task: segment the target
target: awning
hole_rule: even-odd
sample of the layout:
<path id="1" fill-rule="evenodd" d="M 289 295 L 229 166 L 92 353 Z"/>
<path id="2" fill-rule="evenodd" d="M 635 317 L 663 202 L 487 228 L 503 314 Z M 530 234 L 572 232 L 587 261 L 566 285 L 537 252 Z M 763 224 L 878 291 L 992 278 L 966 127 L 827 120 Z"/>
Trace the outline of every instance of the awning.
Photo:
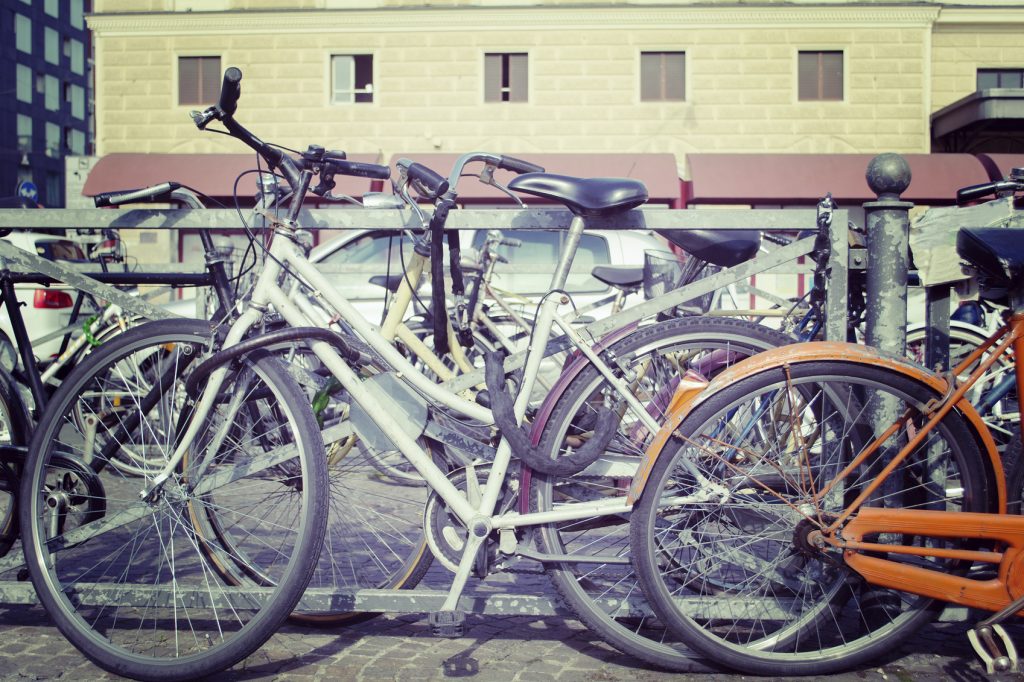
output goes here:
<path id="1" fill-rule="evenodd" d="M 89 173 L 82 191 L 84 196 L 94 196 L 101 193 L 133 188 L 139 188 L 167 181 L 175 181 L 191 187 L 209 196 L 230 200 L 235 190 L 235 180 L 243 173 L 257 168 L 256 154 L 170 154 L 114 153 L 102 157 Z M 371 190 L 371 179 L 337 175 L 336 180 L 337 186 L 333 193 L 357 196 Z M 256 173 L 249 173 L 240 177 L 237 188 L 240 197 L 249 198 L 256 193 Z M 354 161 L 374 163 L 378 157 L 371 154 L 353 154 L 348 157 Z"/>
<path id="2" fill-rule="evenodd" d="M 540 153 L 511 154 L 509 155 L 542 166 L 547 172 L 578 177 L 617 177 L 634 178 L 643 181 L 648 190 L 650 202 L 673 205 L 679 201 L 681 194 L 678 168 L 675 156 L 667 153 L 637 154 L 575 153 L 556 154 Z M 505 194 L 467 176 L 459 183 L 458 194 L 460 202 L 473 203 L 507 203 L 511 200 Z M 423 164 L 447 177 L 459 155 L 450 153 L 417 153 L 394 154 L 390 160 L 393 169 L 397 160 L 404 157 Z M 511 172 L 501 170 L 496 173 L 496 180 L 504 185 L 515 176 Z M 483 166 L 478 163 L 470 166 L 467 171 L 479 173 Z M 530 196 L 528 204 L 546 203 L 542 199 Z"/>
<path id="3" fill-rule="evenodd" d="M 931 115 L 931 132 L 934 148 L 952 152 L 1024 152 L 1024 88 L 993 88 L 974 92 L 946 106 Z"/>
<path id="4" fill-rule="evenodd" d="M 999 180 L 1007 178 L 1013 168 L 1024 168 L 1024 154 L 978 154 L 979 158 L 988 170 L 991 180 Z"/>
<path id="5" fill-rule="evenodd" d="M 712 204 L 761 205 L 814 204 L 829 191 L 840 204 L 861 203 L 877 199 L 866 183 L 866 169 L 875 154 L 687 154 L 690 175 L 688 205 Z M 912 182 L 902 198 L 920 204 L 947 204 L 954 201 L 957 188 L 988 181 L 989 177 L 981 161 L 971 154 L 904 154 L 911 170 Z"/>

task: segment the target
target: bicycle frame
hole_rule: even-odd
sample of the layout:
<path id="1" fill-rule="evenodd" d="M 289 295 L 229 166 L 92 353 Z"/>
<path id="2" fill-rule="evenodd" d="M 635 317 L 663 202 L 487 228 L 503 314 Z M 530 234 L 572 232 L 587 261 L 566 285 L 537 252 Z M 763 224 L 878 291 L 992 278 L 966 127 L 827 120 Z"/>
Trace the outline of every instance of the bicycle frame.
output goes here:
<path id="1" fill-rule="evenodd" d="M 455 608 L 477 551 L 492 530 L 509 530 L 517 527 L 631 511 L 632 504 L 623 497 L 564 506 L 556 510 L 523 515 L 515 513 L 493 516 L 512 455 L 508 441 L 501 438 L 478 507 L 470 503 L 466 494 L 458 489 L 413 438 L 399 426 L 391 413 L 338 353 L 326 342 L 312 342 L 310 349 L 381 429 L 470 531 L 468 543 L 443 611 Z M 267 261 L 254 287 L 251 302 L 228 332 L 222 348 L 229 348 L 240 341 L 260 320 L 270 305 L 294 327 L 315 324 L 278 282 L 284 265 L 312 288 L 314 298 L 351 326 L 401 376 L 430 399 L 481 423 L 494 424 L 490 410 L 454 393 L 420 372 L 333 287 L 325 276 L 308 261 L 293 240 L 294 231 L 287 222 L 278 224 Z M 555 314 L 562 297 L 548 296 L 542 301 L 534 333 L 538 339 L 548 339 L 553 326 L 558 326 L 611 383 L 638 418 L 653 434 L 659 425 L 632 393 L 576 332 L 571 323 Z M 200 425 L 215 401 L 228 369 L 215 369 L 198 402 L 192 420 L 169 462 L 140 496 L 150 498 L 170 476 L 197 435 Z M 517 422 L 522 420 L 545 353 L 545 344 L 535 344 L 528 354 L 522 386 L 513 408 Z M 577 216 L 572 222 L 552 282 L 552 289 L 563 288 L 585 221 Z M 271 454 L 258 461 L 246 463 L 246 470 L 274 464 L 281 455 Z M 699 491 L 694 499 L 722 493 L 697 473 L 712 491 Z"/>

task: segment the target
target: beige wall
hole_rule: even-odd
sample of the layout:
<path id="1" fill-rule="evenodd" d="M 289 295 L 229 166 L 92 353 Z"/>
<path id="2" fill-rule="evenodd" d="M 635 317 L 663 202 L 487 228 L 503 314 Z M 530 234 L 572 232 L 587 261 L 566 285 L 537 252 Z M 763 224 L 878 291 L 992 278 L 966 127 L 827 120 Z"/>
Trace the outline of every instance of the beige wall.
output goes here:
<path id="1" fill-rule="evenodd" d="M 974 91 L 976 86 L 976 73 L 978 68 L 1006 67 L 1024 69 L 1024 23 L 1015 23 L 1010 25 L 942 24 L 936 25 L 932 40 L 933 48 L 931 88 L 933 109 L 938 110 Z"/>
<path id="2" fill-rule="evenodd" d="M 96 41 L 98 152 L 240 152 L 237 141 L 197 132 L 176 100 L 176 57 L 220 54 L 223 66 L 238 65 L 245 74 L 238 118 L 264 139 L 293 146 L 316 142 L 354 152 L 456 152 L 482 148 L 501 152 L 568 151 L 673 152 L 682 163 L 687 152 L 928 152 L 930 112 L 972 91 L 976 66 L 1003 65 L 1024 67 L 1024 9 L 980 10 L 992 25 L 935 23 L 945 13 L 937 3 L 896 6 L 839 3 L 770 7 L 684 7 L 650 3 L 582 9 L 554 7 L 498 7 L 484 0 L 436 4 L 476 6 L 472 9 L 400 9 L 393 6 L 419 4 L 384 0 L 359 3 L 386 10 L 148 13 L 188 6 L 183 0 L 97 1 L 98 14 L 90 18 Z M 844 50 L 846 97 L 842 103 L 796 102 L 796 57 L 799 50 Z M 639 102 L 639 55 L 642 50 L 684 50 L 687 55 L 686 102 L 669 104 Z M 483 104 L 483 52 L 524 51 L 529 54 L 530 93 L 527 104 Z M 370 53 L 374 54 L 374 103 L 332 106 L 328 101 L 330 54 Z M 283 3 L 253 0 L 223 0 L 224 8 L 271 8 Z M 339 7 L 333 0 L 306 0 L 304 7 Z"/>

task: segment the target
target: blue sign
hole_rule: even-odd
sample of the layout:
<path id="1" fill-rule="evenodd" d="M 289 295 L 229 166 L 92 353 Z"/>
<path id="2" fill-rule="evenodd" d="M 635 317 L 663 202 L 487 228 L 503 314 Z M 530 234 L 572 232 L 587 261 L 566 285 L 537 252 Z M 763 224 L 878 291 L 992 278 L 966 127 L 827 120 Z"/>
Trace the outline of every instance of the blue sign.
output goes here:
<path id="1" fill-rule="evenodd" d="M 32 181 L 22 181 L 18 183 L 16 192 L 18 196 L 29 200 L 37 203 L 39 194 L 37 186 Z"/>

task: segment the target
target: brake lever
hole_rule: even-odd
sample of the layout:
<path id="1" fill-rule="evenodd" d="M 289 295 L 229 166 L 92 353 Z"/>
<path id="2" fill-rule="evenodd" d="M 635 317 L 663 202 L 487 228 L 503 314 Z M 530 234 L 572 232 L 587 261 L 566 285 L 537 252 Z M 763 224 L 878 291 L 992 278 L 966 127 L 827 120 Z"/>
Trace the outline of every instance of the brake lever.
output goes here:
<path id="1" fill-rule="evenodd" d="M 193 110 L 190 113 L 192 120 L 199 130 L 205 130 L 206 126 L 211 122 L 219 119 L 219 109 L 216 107 L 211 107 L 202 112 Z"/>
<path id="2" fill-rule="evenodd" d="M 487 162 L 479 176 L 480 181 L 484 184 L 494 187 L 514 200 L 521 209 L 526 209 L 525 203 L 515 194 L 506 187 L 498 183 L 494 178 L 494 172 L 498 169 L 497 165 Z"/>

